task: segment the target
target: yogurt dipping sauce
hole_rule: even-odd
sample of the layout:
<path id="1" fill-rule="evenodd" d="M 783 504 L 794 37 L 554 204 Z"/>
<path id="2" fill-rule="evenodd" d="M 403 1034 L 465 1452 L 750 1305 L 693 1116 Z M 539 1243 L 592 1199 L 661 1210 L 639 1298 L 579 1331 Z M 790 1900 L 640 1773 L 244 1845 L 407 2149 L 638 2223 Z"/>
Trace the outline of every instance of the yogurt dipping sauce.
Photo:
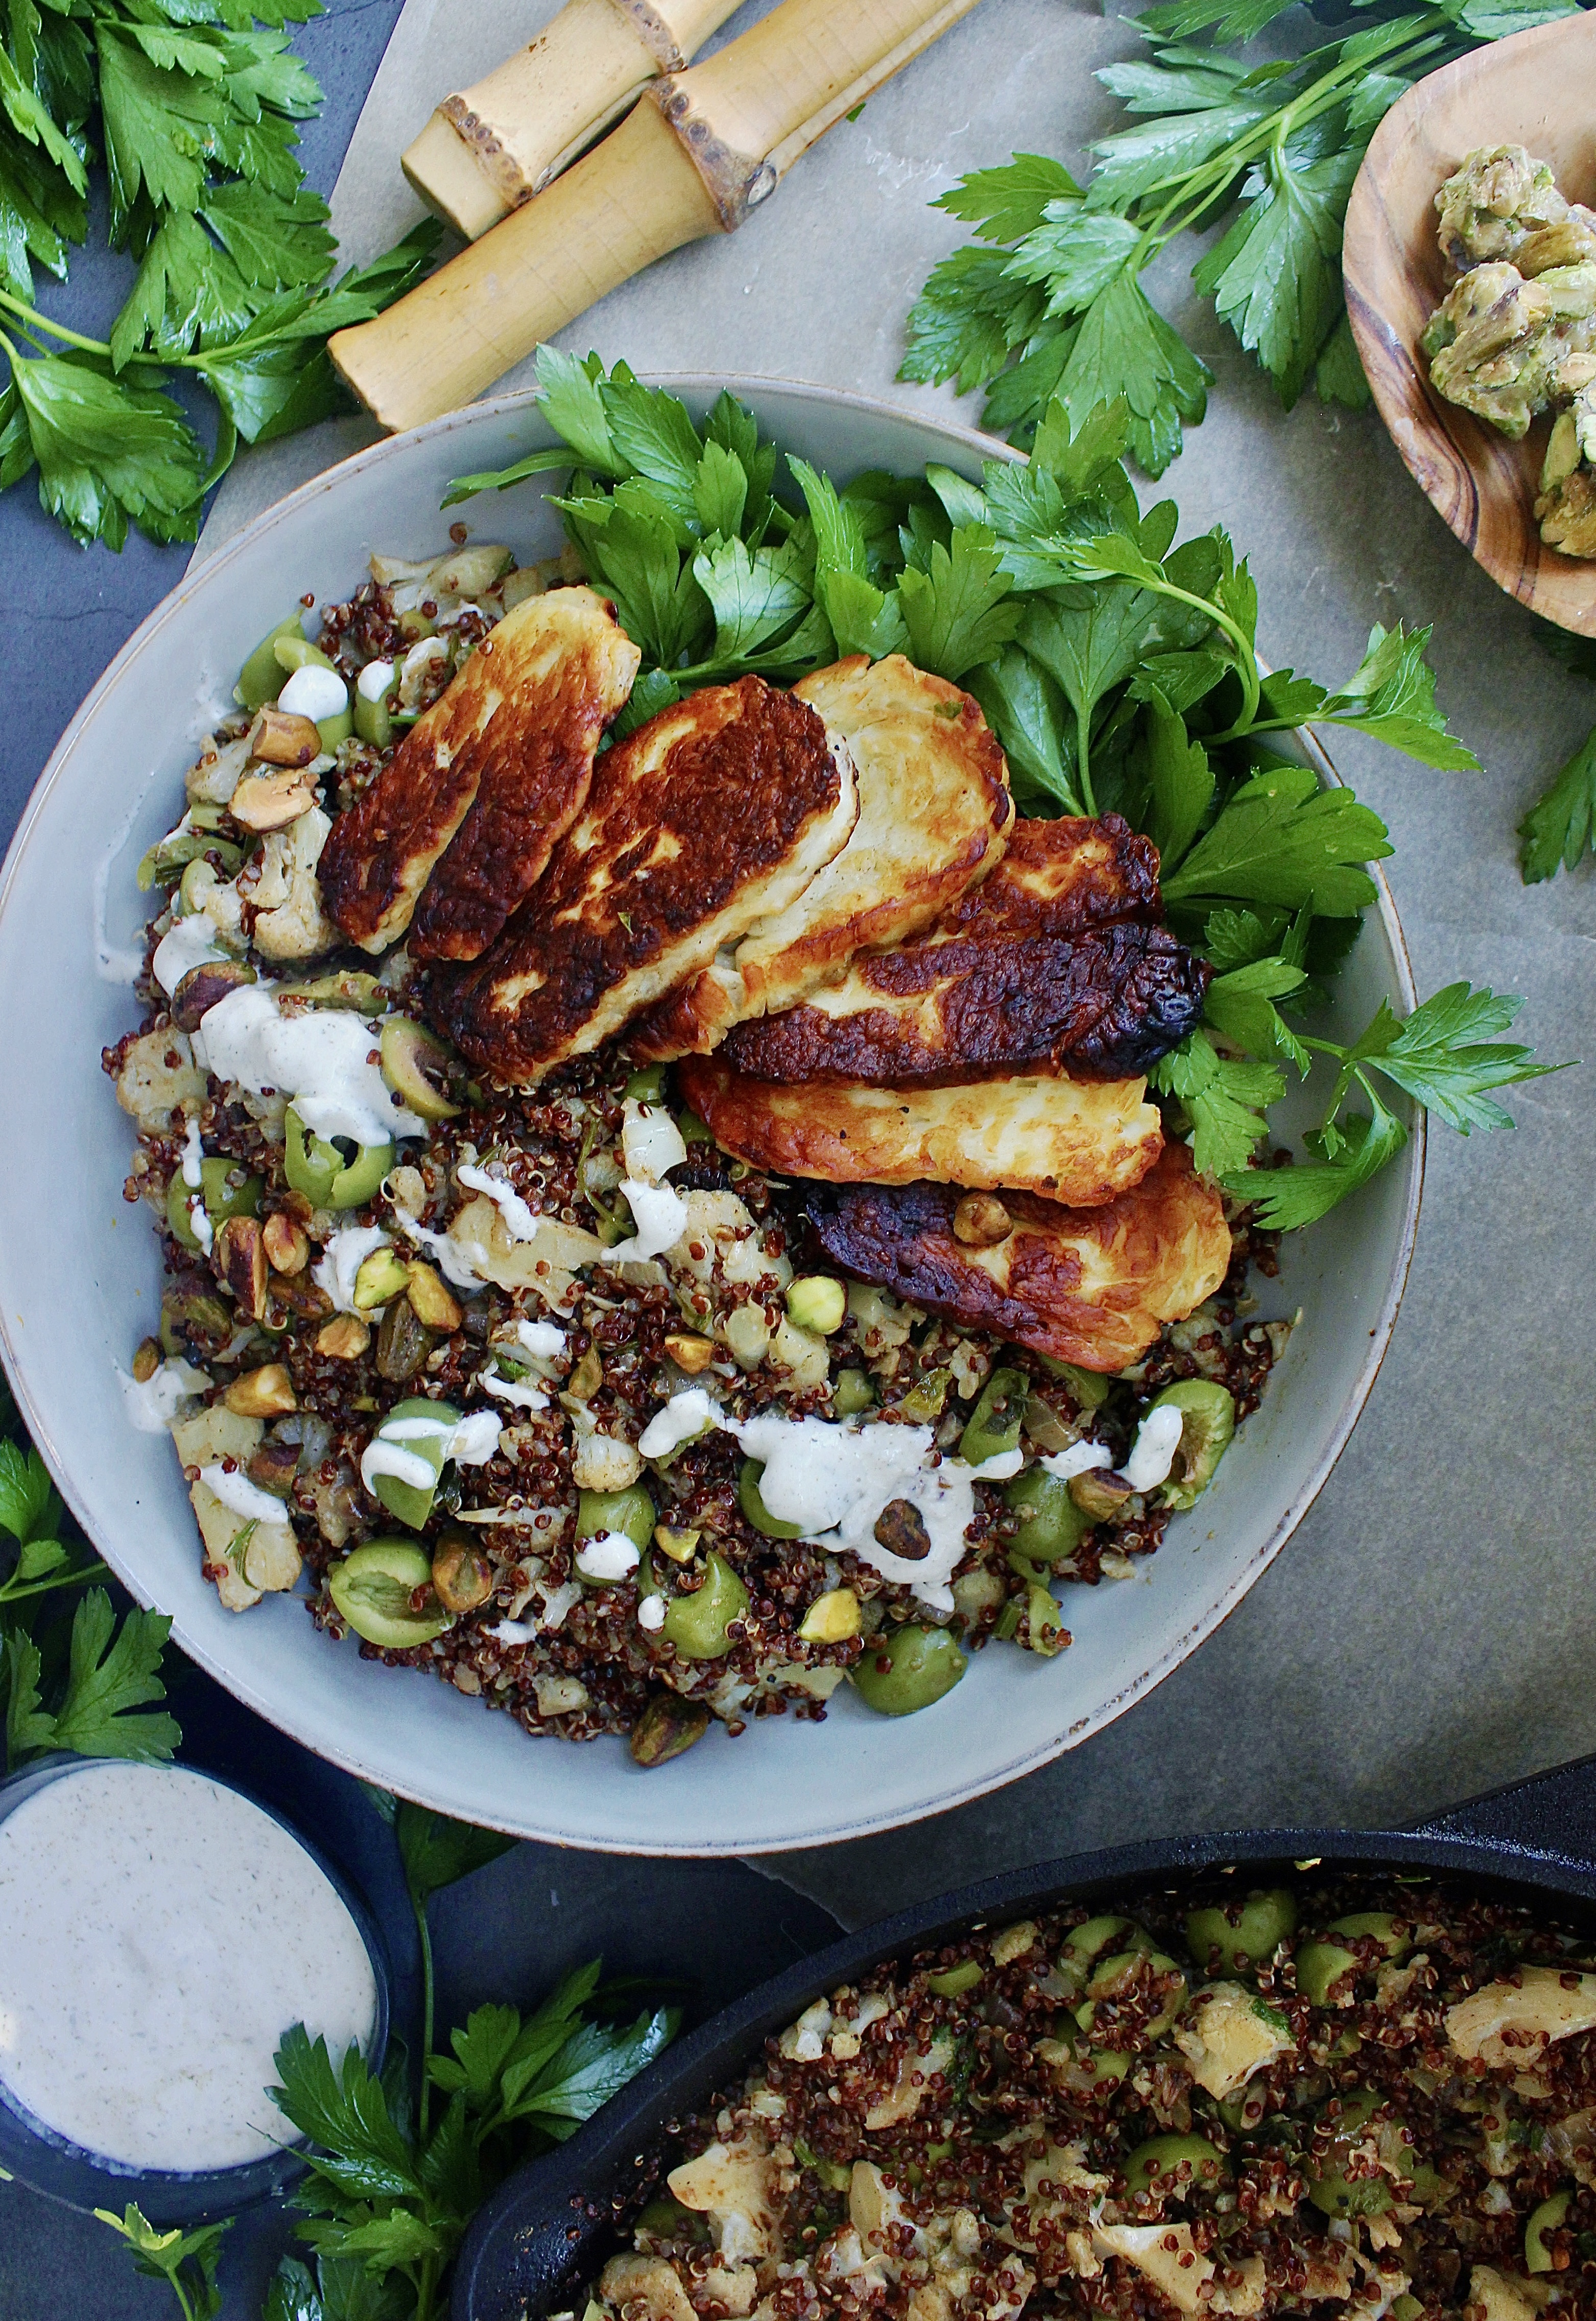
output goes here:
<path id="1" fill-rule="evenodd" d="M 285 2031 L 300 2020 L 339 2057 L 351 2042 L 369 2043 L 378 2017 L 378 1982 L 361 1931 L 332 1882 L 295 1836 L 250 1799 L 189 1769 L 96 1761 L 43 1784 L 0 1820 L 0 2088 L 37 2121 L 94 2155 L 139 2171 L 207 2172 L 260 2161 L 297 2135 L 264 2091 L 277 2080 L 273 2056 Z"/>

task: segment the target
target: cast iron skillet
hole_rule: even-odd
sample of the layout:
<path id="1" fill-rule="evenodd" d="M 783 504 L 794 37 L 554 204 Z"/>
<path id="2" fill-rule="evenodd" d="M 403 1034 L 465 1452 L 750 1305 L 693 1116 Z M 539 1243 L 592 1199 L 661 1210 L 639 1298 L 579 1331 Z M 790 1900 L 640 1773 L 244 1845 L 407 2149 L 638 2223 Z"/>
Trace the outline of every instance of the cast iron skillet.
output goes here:
<path id="1" fill-rule="evenodd" d="M 701 2026 L 618 2097 L 571 2141 L 516 2172 L 476 2217 L 456 2269 L 451 2321 L 539 2321 L 570 2306 L 579 2283 L 592 2277 L 609 2252 L 610 2206 L 666 2123 L 739 2080 L 768 2036 L 789 2024 L 812 1999 L 882 1959 L 955 1938 L 979 1921 L 1019 1917 L 1070 1899 L 1127 1898 L 1234 1863 L 1262 1882 L 1289 1882 L 1305 1861 L 1327 1870 L 1408 1864 L 1465 1877 L 1506 1899 L 1547 1899 L 1561 1918 L 1596 1928 L 1596 1755 L 1471 1801 L 1406 1832 L 1266 1830 L 1156 1840 L 1047 1861 L 942 1896 L 851 1935 L 799 1962 Z"/>

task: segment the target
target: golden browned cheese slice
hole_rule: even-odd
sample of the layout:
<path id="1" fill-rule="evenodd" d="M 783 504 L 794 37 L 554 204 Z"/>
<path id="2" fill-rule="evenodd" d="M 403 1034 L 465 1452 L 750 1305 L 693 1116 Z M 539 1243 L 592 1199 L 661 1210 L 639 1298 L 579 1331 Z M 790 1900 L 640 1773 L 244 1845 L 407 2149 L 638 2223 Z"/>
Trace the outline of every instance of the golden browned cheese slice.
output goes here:
<path id="1" fill-rule="evenodd" d="M 853 764 L 808 705 L 752 677 L 696 694 L 648 722 L 598 759 L 587 807 L 556 848 L 542 880 L 489 954 L 471 968 L 436 970 L 428 1001 L 435 1018 L 473 1060 L 505 1079 L 531 1084 L 559 1061 L 597 1046 L 769 914 L 782 908 L 845 843 L 858 812 Z"/>
<path id="2" fill-rule="evenodd" d="M 844 1079 L 895 1086 L 932 1085 L 1007 1074 L 1064 1070 L 1120 1079 L 1147 1070 L 1199 1021 L 1211 969 L 1154 920 L 1159 906 L 1157 851 L 1117 816 L 1016 821 L 1006 854 L 980 885 L 957 897 L 926 935 L 887 951 L 858 953 L 843 974 L 795 1006 L 732 1028 L 724 1052 L 739 1072 L 781 1082 Z"/>
<path id="3" fill-rule="evenodd" d="M 482 954 L 543 872 L 553 847 L 583 807 L 601 734 L 627 699 L 642 656 L 620 628 L 612 605 L 588 587 L 553 589 L 515 606 L 485 639 L 440 699 L 418 719 L 370 788 L 336 820 L 316 868 L 327 914 L 349 939 L 373 953 L 387 948 L 415 922 L 411 948 L 417 958 L 471 960 Z"/>
<path id="4" fill-rule="evenodd" d="M 1018 1192 L 1003 1197 L 1014 1230 L 996 1247 L 967 1248 L 952 1232 L 958 1188 L 925 1183 L 897 1188 L 851 1186 L 811 1199 L 810 1221 L 831 1260 L 857 1278 L 962 1325 L 1090 1370 L 1113 1373 L 1139 1358 L 1166 1324 L 1185 1318 L 1222 1284 L 1231 1261 L 1231 1238 L 1218 1192 L 1195 1176 L 1188 1148 L 1171 1144 L 1138 1184 L 1105 1205 L 1083 1210 Z"/>
<path id="5" fill-rule="evenodd" d="M 731 1024 L 788 1007 L 827 980 L 855 953 L 904 942 L 925 929 L 999 862 L 1014 814 L 1003 754 L 973 698 L 895 653 L 875 663 L 857 655 L 812 674 L 794 688 L 846 742 L 858 773 L 861 814 L 848 843 L 789 906 L 751 930 L 733 954 L 670 997 L 632 1036 L 633 1052 L 653 1059 L 709 1051 Z"/>
<path id="6" fill-rule="evenodd" d="M 1065 938 L 1127 917 L 1153 921 L 1162 915 L 1156 848 L 1117 814 L 1097 817 L 1019 818 L 1012 824 L 1004 855 L 988 880 L 942 911 L 932 940 L 951 940 L 971 933 L 990 936 Z"/>
<path id="7" fill-rule="evenodd" d="M 1145 1098 L 1145 1079 L 1081 1082 L 1063 1078 L 1018 1078 L 935 1088 L 890 1089 L 853 1083 L 780 1086 L 739 1075 L 717 1057 L 683 1059 L 677 1076 L 683 1097 L 726 1151 L 770 1172 L 839 1183 L 906 1184 L 923 1179 L 968 1188 L 1018 1188 L 1081 1206 L 1107 1203 L 1145 1176 L 1163 1147 L 1160 1115 Z"/>

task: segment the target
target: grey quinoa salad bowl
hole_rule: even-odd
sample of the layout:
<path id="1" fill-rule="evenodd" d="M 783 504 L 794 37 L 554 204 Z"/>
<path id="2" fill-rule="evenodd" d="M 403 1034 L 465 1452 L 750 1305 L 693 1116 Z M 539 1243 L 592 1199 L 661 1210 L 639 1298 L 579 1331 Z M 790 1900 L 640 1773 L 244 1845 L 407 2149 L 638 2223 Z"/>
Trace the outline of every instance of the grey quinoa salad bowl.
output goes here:
<path id="1" fill-rule="evenodd" d="M 937 1138 L 971 1138 L 949 1087 L 890 1109 L 923 1123 L 931 1161 L 842 1186 L 804 1140 L 862 1133 L 827 1081 L 783 1112 L 762 1081 L 698 1054 L 662 1065 L 606 1042 L 561 1050 L 531 1088 L 494 1070 L 483 969 L 450 964 L 448 1039 L 425 1021 L 401 948 L 316 938 L 315 861 L 342 929 L 349 834 L 402 736 L 470 693 L 456 669 L 501 618 L 500 681 L 540 603 L 613 656 L 538 476 L 454 538 L 440 508 L 451 480 L 551 440 L 534 405 L 506 397 L 361 453 L 268 513 L 190 578 L 132 641 L 68 732 L 23 819 L 0 887 L 0 974 L 30 999 L 0 1027 L 20 1150 L 71 1153 L 46 1232 L 23 1171 L 0 1188 L 0 1340 L 25 1418 L 78 1518 L 134 1593 L 174 1615 L 177 1641 L 251 1707 L 348 1769 L 458 1816 L 549 1841 L 642 1852 L 737 1852 L 825 1843 L 939 1811 L 1033 1769 L 1119 1714 L 1199 1643 L 1285 1543 L 1351 1432 L 1394 1322 L 1418 1214 L 1424 1133 L 1354 1199 L 1284 1244 L 1227 1216 L 1140 1096 L 1141 1051 L 1113 1050 L 1042 1158 L 941 1169 Z M 1132 1286 L 1098 1352 L 995 1306 L 980 1328 L 925 1252 L 980 1253 L 996 1190 L 1016 1249 L 1072 1199 Z M 980 470 L 980 439 L 823 389 L 731 380 L 767 435 L 823 472 Z M 871 765 L 807 738 L 846 721 L 748 678 L 724 709 L 780 760 L 791 861 Z M 1379 891 L 1329 1006 L 1333 1037 L 1415 997 L 1388 892 Z M 960 777 L 1005 836 L 1012 813 L 975 705 L 901 664 L 969 748 Z M 638 717 L 597 765 L 646 796 L 650 726 Z M 1179 1028 L 1181 947 L 1133 927 Z M 1139 841 L 1108 817 L 1113 874 L 1135 884 Z M 708 787 L 699 820 L 738 830 L 739 796 Z M 724 382 L 670 382 L 700 417 Z M 602 828 L 602 769 L 577 836 Z M 636 660 L 593 677 L 625 697 Z M 284 617 L 295 596 L 319 608 L 316 631 Z M 987 1090 L 1015 1114 L 1034 1081 Z M 101 1047 L 136 1134 L 95 1068 Z"/>

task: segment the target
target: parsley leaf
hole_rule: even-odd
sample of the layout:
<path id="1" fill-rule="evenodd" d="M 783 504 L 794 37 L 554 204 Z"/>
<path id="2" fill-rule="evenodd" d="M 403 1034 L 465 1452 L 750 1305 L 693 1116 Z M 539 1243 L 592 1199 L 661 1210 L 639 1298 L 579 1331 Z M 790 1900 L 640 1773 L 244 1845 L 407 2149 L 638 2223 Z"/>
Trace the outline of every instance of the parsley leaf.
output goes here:
<path id="1" fill-rule="evenodd" d="M 45 1465 L 35 1449 L 23 1450 L 13 1441 L 0 1441 L 0 1526 L 11 1532 L 19 1543 L 56 1530 L 59 1521 L 59 1506 Z"/>
<path id="2" fill-rule="evenodd" d="M 1011 587 L 990 530 L 969 524 L 953 530 L 947 548 L 939 540 L 931 546 L 927 570 L 907 567 L 899 579 L 898 596 L 911 656 L 919 667 L 954 681 L 976 664 L 990 660 L 1013 637 L 1020 619 L 1019 606 L 1005 601 Z"/>
<path id="3" fill-rule="evenodd" d="M 516 1841 L 501 1834 L 461 1822 L 404 1801 L 397 1807 L 394 1821 L 411 1896 L 424 1900 L 433 1892 L 469 1875 L 511 1849 Z"/>
<path id="4" fill-rule="evenodd" d="M 1290 140 L 1271 151 L 1245 180 L 1241 208 L 1227 233 L 1193 271 L 1198 290 L 1213 296 L 1219 314 L 1276 382 L 1282 405 L 1294 404 L 1340 310 L 1340 246 L 1345 209 L 1362 156 L 1361 142 L 1322 157 L 1313 154 L 1313 140 Z"/>
<path id="5" fill-rule="evenodd" d="M 1150 703 L 1142 747 L 1142 770 L 1150 802 L 1145 827 L 1158 849 L 1163 876 L 1170 874 L 1188 851 L 1206 815 L 1215 792 L 1215 778 L 1201 743 L 1190 740 L 1183 718 L 1156 697 Z"/>
<path id="6" fill-rule="evenodd" d="M 1212 374 L 1152 305 L 1132 271 L 1124 270 L 1096 297 L 1084 314 L 1057 387 L 1073 420 L 1082 421 L 1096 405 L 1123 396 L 1130 412 L 1130 449 L 1137 462 L 1149 476 L 1159 477 L 1182 447 L 1181 422 L 1200 422 Z"/>
<path id="7" fill-rule="evenodd" d="M 1596 731 L 1594 727 L 1560 771 L 1551 788 L 1529 809 L 1519 826 L 1521 871 L 1525 883 L 1537 883 L 1554 876 L 1560 866 L 1572 870 L 1596 842 Z"/>
<path id="8" fill-rule="evenodd" d="M 734 535 L 699 551 L 693 560 L 692 571 L 716 617 L 715 659 L 724 662 L 744 659 L 788 631 L 810 606 L 811 594 L 803 571 L 803 559 L 792 543 L 752 551 Z"/>
<path id="9" fill-rule="evenodd" d="M 1017 241 L 1041 225 L 1053 202 L 1080 195 L 1081 189 L 1062 164 L 1046 156 L 1017 152 L 1008 165 L 968 174 L 931 205 L 973 226 L 981 240 L 1004 243 Z"/>
<path id="10" fill-rule="evenodd" d="M 28 423 L 32 451 L 40 469 L 40 501 L 84 545 L 99 538 L 116 549 L 123 544 L 130 518 L 157 540 L 195 540 L 205 466 L 200 445 L 180 407 L 162 392 L 143 391 L 102 375 L 86 357 L 41 355 L 23 360 L 1 332 L 0 345 L 11 359 L 12 383 Z"/>
<path id="11" fill-rule="evenodd" d="M 134 1608 L 126 1614 L 118 1631 L 109 1597 L 103 1589 L 94 1588 L 78 1604 L 72 1625 L 68 1676 L 61 1705 L 51 1719 L 50 1746 L 83 1754 L 160 1763 L 170 1761 L 181 1734 L 169 1714 L 136 1715 L 131 1712 L 166 1698 L 159 1666 L 172 1622 L 167 1616 Z"/>
<path id="12" fill-rule="evenodd" d="M 1372 1090 L 1365 1089 L 1372 1107 L 1370 1115 L 1352 1114 L 1337 1128 L 1335 1156 L 1276 1170 L 1244 1169 L 1226 1175 L 1227 1189 L 1256 1207 L 1259 1223 L 1268 1230 L 1293 1230 L 1313 1223 L 1368 1181 L 1405 1147 L 1408 1133 Z"/>
<path id="13" fill-rule="evenodd" d="M 1250 961 L 1217 977 L 1205 996 L 1205 1017 L 1226 1040 L 1258 1057 L 1273 1057 L 1292 1062 L 1305 1077 L 1312 1061 L 1309 1051 L 1285 1024 L 1273 1002 L 1300 991 L 1308 979 L 1304 969 L 1276 955 Z"/>
<path id="14" fill-rule="evenodd" d="M 1382 819 L 1345 787 L 1322 791 L 1312 770 L 1275 765 L 1242 785 L 1163 888 L 1166 902 L 1208 896 L 1277 905 L 1292 911 L 1306 906 L 1331 916 L 1350 915 L 1375 900 L 1374 884 L 1359 866 L 1389 856 L 1392 851 Z"/>
<path id="15" fill-rule="evenodd" d="M 1192 1032 L 1180 1047 L 1156 1063 L 1149 1076 L 1150 1084 L 1161 1093 L 1179 1098 L 1191 1126 L 1193 1158 L 1198 1172 L 1224 1179 L 1245 1166 L 1254 1150 L 1269 1132 L 1264 1112 L 1284 1094 L 1285 1080 L 1272 1064 L 1221 1056 L 1203 1032 Z"/>
<path id="16" fill-rule="evenodd" d="M 967 393 L 1000 371 L 1012 350 L 1028 339 L 1044 314 L 1045 296 L 1011 277 L 1008 252 L 974 244 L 953 253 L 935 267 L 907 317 L 907 347 L 898 376 L 907 380 L 938 384 L 953 378 L 959 393 Z"/>
<path id="17" fill-rule="evenodd" d="M 1491 1130 L 1512 1126 L 1511 1117 L 1486 1092 L 1566 1068 L 1535 1064 L 1532 1049 L 1488 1038 L 1510 1028 L 1524 1004 L 1520 998 L 1459 982 L 1436 993 L 1399 1026 L 1386 1010 L 1375 1022 L 1376 1046 L 1366 1033 L 1356 1052 L 1463 1135 L 1476 1128 Z"/>
<path id="18" fill-rule="evenodd" d="M 187 2231 L 178 2227 L 160 2232 L 151 2225 L 136 2205 L 130 2202 L 120 2218 L 114 2211 L 96 2208 L 94 2215 L 122 2235 L 132 2253 L 135 2271 L 143 2277 L 168 2282 L 188 2321 L 214 2321 L 223 2304 L 216 2277 L 222 2244 L 234 2220 L 230 2218 Z"/>
<path id="19" fill-rule="evenodd" d="M 1343 724 L 1371 735 L 1439 770 L 1480 770 L 1479 762 L 1472 751 L 1451 737 L 1435 701 L 1435 678 L 1424 657 L 1432 630 L 1428 627 L 1406 633 L 1400 623 L 1390 632 L 1376 624 L 1358 669 L 1314 715 L 1314 722 Z"/>

